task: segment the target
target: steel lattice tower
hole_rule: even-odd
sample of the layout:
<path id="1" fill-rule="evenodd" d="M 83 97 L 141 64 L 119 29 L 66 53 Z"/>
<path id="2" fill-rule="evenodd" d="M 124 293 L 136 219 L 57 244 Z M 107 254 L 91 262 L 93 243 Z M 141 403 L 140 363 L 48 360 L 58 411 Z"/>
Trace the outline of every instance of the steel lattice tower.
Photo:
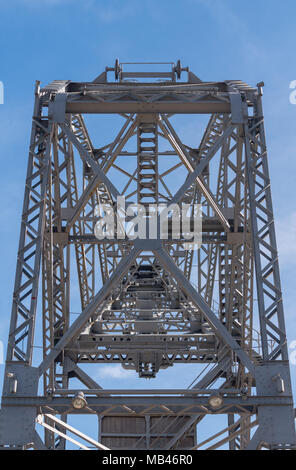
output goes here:
<path id="1" fill-rule="evenodd" d="M 1 446 L 10 448 L 63 449 L 72 434 L 84 439 L 81 448 L 142 449 L 166 449 L 217 448 L 225 444 L 231 449 L 295 449 L 294 414 L 266 146 L 262 105 L 262 83 L 252 87 L 240 81 L 204 82 L 177 61 L 159 73 L 152 64 L 149 71 L 128 72 L 127 66 L 116 61 L 114 68 L 108 68 L 92 82 L 55 81 L 43 88 L 36 82 L 34 111 L 26 180 L 2 401 L 0 440 Z M 94 234 L 98 207 L 117 211 L 118 196 L 125 196 L 126 204 L 137 202 L 143 205 L 167 203 L 202 204 L 202 244 L 199 250 L 190 249 L 185 239 L 174 239 L 173 228 L 165 239 L 134 239 L 117 237 L 99 240 Z M 136 370 L 140 377 L 153 379 L 158 371 L 178 363 L 208 366 L 194 384 L 186 389 L 105 390 L 95 381 L 85 364 L 95 367 L 103 363 L 120 363 L 124 368 Z M 210 115 L 201 141 L 193 148 L 183 142 L 172 124 L 173 116 L 181 114 Z M 95 148 L 86 126 L 88 115 L 121 115 L 123 124 L 114 140 L 108 144 L 97 126 L 101 147 Z M 68 414 L 98 415 L 98 441 L 91 439 L 67 423 Z M 216 428 L 206 444 L 198 439 L 198 430 L 208 414 L 228 416 L 227 428 Z M 33 366 L 34 331 L 42 328 L 43 356 L 38 367 Z M 80 288 L 81 312 L 75 318 L 69 313 L 74 283 Z M 175 193 L 167 178 L 181 182 Z M 120 172 L 122 189 L 114 179 L 114 170 Z M 44 426 L 44 437 L 35 429 Z"/>

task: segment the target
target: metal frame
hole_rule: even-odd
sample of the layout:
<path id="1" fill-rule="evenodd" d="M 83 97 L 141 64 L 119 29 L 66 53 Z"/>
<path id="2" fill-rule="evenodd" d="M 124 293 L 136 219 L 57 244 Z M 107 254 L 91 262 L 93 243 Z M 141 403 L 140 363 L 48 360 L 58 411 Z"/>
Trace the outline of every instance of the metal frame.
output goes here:
<path id="1" fill-rule="evenodd" d="M 296 448 L 293 405 L 264 129 L 261 85 L 254 88 L 240 81 L 203 82 L 179 62 L 162 65 L 171 71 L 127 71 L 117 60 L 92 82 L 55 81 L 41 90 L 37 82 L 13 301 L 2 401 L 0 443 L 3 448 L 66 449 L 66 440 L 89 449 L 68 435 L 71 431 L 95 448 L 200 449 L 226 433 L 208 449 L 229 445 L 229 449 Z M 175 239 L 171 231 L 166 239 L 131 240 L 127 237 L 99 240 L 93 235 L 99 207 L 117 209 L 117 196 L 125 196 L 127 206 L 135 201 L 144 205 L 170 203 L 202 204 L 202 247 L 196 251 L 183 239 Z M 182 390 L 105 390 L 83 370 L 86 364 L 119 363 L 125 368 L 136 370 L 140 377 L 153 378 L 159 371 L 177 363 L 205 364 L 205 370 L 198 382 Z M 113 142 L 94 148 L 82 114 L 121 114 L 125 122 Z M 172 114 L 210 114 L 209 121 L 199 145 L 194 149 L 183 142 L 171 123 Z M 99 425 L 98 442 L 67 424 L 68 414 L 97 414 Z M 229 424 L 202 442 L 198 442 L 198 430 L 205 416 L 226 414 Z M 73 321 L 71 314 L 71 292 L 73 281 L 72 251 L 75 256 L 82 312 Z M 37 313 L 43 321 L 43 359 L 37 368 L 33 366 L 34 334 Z M 177 176 L 181 167 L 187 175 L 175 194 L 168 179 Z M 87 405 L 80 409 L 73 408 L 74 395 L 83 390 Z M 122 188 L 112 182 L 111 171 L 121 172 Z M 36 423 L 46 428 L 43 441 L 36 431 Z M 221 404 L 216 408 L 211 405 L 212 395 L 221 397 Z M 38 304 L 38 288 L 41 278 L 42 302 Z M 81 384 L 81 388 L 70 387 L 73 378 Z M 162 150 L 163 139 L 170 145 L 170 150 Z M 133 142 L 135 151 L 126 150 L 126 144 Z M 254 336 L 254 326 L 260 329 L 258 338 Z M 258 304 L 254 300 L 254 282 Z M 180 81 L 186 73 L 188 81 Z M 108 81 L 114 72 L 115 81 Z"/>

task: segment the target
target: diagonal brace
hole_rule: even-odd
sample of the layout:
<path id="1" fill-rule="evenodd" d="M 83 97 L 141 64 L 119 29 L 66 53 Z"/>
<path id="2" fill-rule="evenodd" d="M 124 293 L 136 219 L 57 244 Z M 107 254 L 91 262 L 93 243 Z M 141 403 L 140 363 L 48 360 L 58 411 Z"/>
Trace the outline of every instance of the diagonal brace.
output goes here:
<path id="1" fill-rule="evenodd" d="M 39 367 L 39 375 L 41 376 L 47 370 L 50 365 L 65 347 L 83 328 L 95 311 L 111 292 L 113 288 L 117 285 L 126 273 L 128 269 L 138 255 L 140 250 L 136 248 L 133 248 L 128 255 L 123 258 L 112 275 L 105 283 L 101 289 L 89 303 L 78 318 L 73 323 L 68 330 L 42 362 Z"/>
<path id="2" fill-rule="evenodd" d="M 80 431 L 61 420 L 56 417 L 56 416 L 49 414 L 45 414 L 44 416 L 48 418 L 54 422 L 55 423 L 62 427 L 91 444 L 98 449 L 103 450 L 110 450 L 109 448 L 91 438 Z M 43 425 L 43 421 L 42 416 L 41 418 L 39 414 L 38 420 L 39 424 Z M 79 445 L 81 446 L 80 442 Z M 65 437 L 68 438 L 68 436 Z"/>
<path id="3" fill-rule="evenodd" d="M 176 265 L 172 259 L 163 248 L 153 252 L 165 269 L 171 273 L 183 290 L 191 299 L 196 306 L 204 315 L 216 333 L 231 349 L 239 358 L 252 375 L 254 376 L 255 372 L 255 365 L 249 357 L 243 350 L 237 342 L 224 326 L 201 296 L 191 284 L 180 269 Z"/>
<path id="4" fill-rule="evenodd" d="M 92 169 L 95 175 L 99 177 L 102 183 L 104 183 L 107 188 L 112 195 L 116 198 L 120 194 L 115 187 L 111 182 L 104 172 L 90 155 L 88 151 L 84 148 L 74 134 L 67 125 L 61 123 L 61 127 L 68 138 L 77 149 L 83 161 L 87 163 Z"/>
<path id="5" fill-rule="evenodd" d="M 210 190 L 204 182 L 199 176 L 203 168 L 203 160 L 199 163 L 195 169 L 194 169 L 189 157 L 182 143 L 168 120 L 165 116 L 162 116 L 162 120 L 159 121 L 159 125 L 166 137 L 178 154 L 185 166 L 191 174 L 180 189 L 174 199 L 173 202 L 177 201 L 194 181 L 195 181 L 199 188 L 206 198 L 213 210 L 217 215 L 224 227 L 226 231 L 230 230 L 229 224 L 222 212 L 213 195 Z M 230 126 L 227 130 L 213 146 L 212 148 L 213 152 L 209 151 L 209 161 L 212 157 L 223 143 L 226 136 L 230 136 L 233 130 L 233 126 Z"/>

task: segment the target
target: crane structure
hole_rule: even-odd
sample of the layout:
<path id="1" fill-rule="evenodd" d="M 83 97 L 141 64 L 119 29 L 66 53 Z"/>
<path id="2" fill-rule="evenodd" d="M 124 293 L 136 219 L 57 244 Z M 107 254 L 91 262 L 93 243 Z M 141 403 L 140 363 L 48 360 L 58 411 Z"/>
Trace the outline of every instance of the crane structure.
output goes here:
<path id="1" fill-rule="evenodd" d="M 84 449 L 247 449 L 296 449 L 294 412 L 264 127 L 262 100 L 263 82 L 254 88 L 241 81 L 204 82 L 180 63 L 127 64 L 116 61 L 114 67 L 109 67 L 91 82 L 54 81 L 42 89 L 37 81 L 22 215 L 0 417 L 0 445 L 2 449 L 67 449 L 69 444 Z M 167 212 L 167 231 L 140 236 L 135 226 L 132 234 L 125 229 L 133 219 L 132 207 L 137 204 L 136 219 L 147 227 L 152 220 L 160 221 L 159 207 L 181 207 L 186 204 L 190 227 L 177 237 L 172 210 Z M 101 386 L 94 371 L 103 364 L 120 364 L 123 369 L 136 371 L 146 388 L 109 390 Z M 149 387 L 158 376 L 174 365 L 185 374 L 189 364 L 195 364 L 198 377 L 191 385 L 182 387 L 176 373 L 176 389 L 158 389 Z M 207 125 L 193 147 L 185 143 L 174 122 L 180 115 L 197 115 Z M 83 414 L 97 417 L 98 432 L 96 440 L 69 424 L 69 416 Z M 111 116 L 113 131 L 120 120 L 121 125 L 111 143 L 104 139 L 104 121 Z M 199 245 L 191 240 L 196 206 L 200 209 L 201 224 Z M 217 421 L 206 440 L 199 439 L 199 431 L 209 416 Z M 102 230 L 104 219 L 117 216 L 114 231 Z M 88 125 L 99 117 L 94 136 L 101 144 L 95 145 Z M 73 314 L 73 299 L 79 297 L 79 311 Z M 221 428 L 221 414 L 226 425 Z"/>

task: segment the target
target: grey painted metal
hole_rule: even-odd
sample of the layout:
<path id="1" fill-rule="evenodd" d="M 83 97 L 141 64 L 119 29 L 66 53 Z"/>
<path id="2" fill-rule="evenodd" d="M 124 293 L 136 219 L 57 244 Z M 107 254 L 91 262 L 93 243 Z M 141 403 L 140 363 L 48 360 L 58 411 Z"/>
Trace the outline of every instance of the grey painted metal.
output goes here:
<path id="1" fill-rule="evenodd" d="M 72 426 L 70 426 L 59 419 L 55 416 L 47 413 L 46 415 L 37 416 L 37 422 L 42 425 L 44 425 L 44 416 L 48 418 L 55 423 L 59 424 L 61 427 L 71 432 L 75 435 L 81 438 L 96 448 L 100 449 L 101 450 L 110 450 L 110 449 L 86 435 Z"/>
<path id="2" fill-rule="evenodd" d="M 162 65 L 171 71 L 126 71 L 128 65 L 117 62 L 91 82 L 55 81 L 43 88 L 37 82 L 20 236 L 0 419 L 0 445 L 4 448 L 65 449 L 67 440 L 76 444 L 68 432 L 83 436 L 66 422 L 72 414 L 97 414 L 99 423 L 98 441 L 85 438 L 96 447 L 152 449 L 216 448 L 227 445 L 231 450 L 260 448 L 283 449 L 296 448 L 294 414 L 266 148 L 260 87 L 252 87 L 240 81 L 203 82 L 179 62 Z M 184 238 L 174 239 L 172 223 L 166 239 L 131 240 L 127 237 L 117 238 L 122 226 L 118 225 L 112 239 L 99 240 L 93 235 L 99 208 L 119 210 L 116 197 L 125 196 L 126 210 L 130 204 L 185 203 L 202 205 L 202 244 L 197 253 Z M 84 364 L 115 364 L 136 371 L 142 380 L 154 378 L 160 371 L 179 363 L 203 364 L 205 370 L 189 387 L 169 390 L 107 390 L 94 380 Z M 83 118 L 84 114 L 118 113 L 124 121 L 114 140 L 96 149 Z M 171 114 L 211 114 L 199 145 L 195 149 L 185 144 L 172 123 Z M 197 441 L 198 429 L 208 414 L 227 416 L 227 426 L 211 435 L 203 443 Z M 41 319 L 43 338 L 43 358 L 38 367 L 33 367 L 34 333 L 37 316 Z M 74 321 L 71 312 L 71 294 L 75 278 L 79 287 L 81 311 Z M 79 390 L 84 390 L 86 403 L 80 410 L 73 407 L 73 398 Z M 186 176 L 176 191 L 172 189 L 172 178 L 178 179 L 181 168 Z M 223 401 L 217 410 L 211 404 L 212 394 L 219 394 Z M 44 440 L 35 432 L 36 419 L 45 429 Z M 38 290 L 40 277 L 42 282 L 42 308 L 39 313 Z M 77 274 L 73 274 L 72 251 L 75 255 Z M 253 299 L 254 281 L 258 299 L 258 307 Z M 120 182 L 111 181 L 116 170 L 120 176 Z M 162 150 L 164 140 L 171 150 Z M 43 394 L 37 393 L 42 382 Z M 214 445 L 210 442 L 221 437 Z M 187 81 L 180 80 L 187 74 Z"/>

